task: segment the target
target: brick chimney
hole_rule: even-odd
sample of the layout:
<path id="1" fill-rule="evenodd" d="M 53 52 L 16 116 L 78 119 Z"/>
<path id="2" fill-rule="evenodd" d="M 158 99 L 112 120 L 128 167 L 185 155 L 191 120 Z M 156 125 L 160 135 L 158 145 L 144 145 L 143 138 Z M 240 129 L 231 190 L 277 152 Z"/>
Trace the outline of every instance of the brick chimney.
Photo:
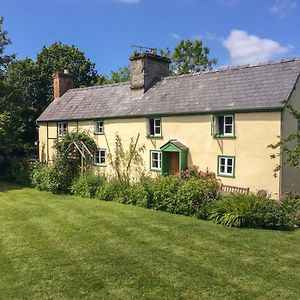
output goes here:
<path id="1" fill-rule="evenodd" d="M 66 91 L 73 88 L 74 86 L 73 80 L 73 76 L 70 74 L 68 69 L 65 69 L 64 72 L 56 72 L 53 74 L 54 84 L 54 98 L 58 98 L 62 96 Z"/>
<path id="2" fill-rule="evenodd" d="M 140 96 L 144 93 L 164 77 L 169 76 L 169 67 L 170 59 L 155 54 L 151 52 L 144 52 L 140 53 L 137 53 L 130 57 L 131 65 L 130 80 L 131 84 L 131 88 L 133 96 Z"/>

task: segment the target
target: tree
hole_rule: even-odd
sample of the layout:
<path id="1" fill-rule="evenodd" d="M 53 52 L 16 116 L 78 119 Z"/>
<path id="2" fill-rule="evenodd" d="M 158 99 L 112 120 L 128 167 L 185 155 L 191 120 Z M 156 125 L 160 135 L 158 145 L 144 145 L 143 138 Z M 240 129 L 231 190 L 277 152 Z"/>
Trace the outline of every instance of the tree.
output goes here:
<path id="1" fill-rule="evenodd" d="M 175 48 L 173 53 L 168 47 L 164 50 L 160 50 L 160 55 L 170 58 L 172 62 L 170 68 L 170 75 L 178 75 L 197 72 L 208 69 L 211 69 L 213 65 L 215 65 L 217 61 L 215 58 L 209 60 L 209 48 L 204 46 L 201 40 L 196 40 L 192 41 L 188 39 L 186 40 L 182 40 Z"/>
<path id="2" fill-rule="evenodd" d="M 109 83 L 118 83 L 130 81 L 130 66 L 125 66 L 127 67 L 120 68 L 116 71 L 111 71 L 111 74 L 109 79 L 108 80 Z"/>
<path id="3" fill-rule="evenodd" d="M 69 46 L 60 42 L 57 42 L 48 47 L 43 47 L 41 51 L 37 56 L 36 63 L 39 69 L 41 84 L 40 88 L 42 89 L 45 96 L 45 104 L 49 104 L 52 100 L 53 96 L 53 81 L 52 76 L 55 71 L 62 71 L 67 68 L 72 76 L 73 74 L 74 86 L 75 88 L 95 85 L 98 77 L 97 72 L 95 68 L 95 64 L 85 57 L 85 54 L 73 45 Z"/>

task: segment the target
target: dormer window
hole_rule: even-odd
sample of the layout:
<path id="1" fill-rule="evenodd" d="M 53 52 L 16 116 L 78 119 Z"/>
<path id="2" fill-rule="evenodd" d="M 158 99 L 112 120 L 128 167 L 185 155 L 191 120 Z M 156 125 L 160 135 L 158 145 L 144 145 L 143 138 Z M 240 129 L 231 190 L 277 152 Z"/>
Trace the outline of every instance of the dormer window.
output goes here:
<path id="1" fill-rule="evenodd" d="M 58 136 L 64 136 L 67 132 L 67 122 L 59 122 L 57 126 L 58 126 Z"/>
<path id="2" fill-rule="evenodd" d="M 214 115 L 212 118 L 212 135 L 218 137 L 234 137 L 234 116 L 232 115 Z"/>
<path id="3" fill-rule="evenodd" d="M 94 129 L 94 133 L 97 134 L 104 134 L 104 121 L 102 120 L 97 120 L 96 122 L 95 120 Z"/>
<path id="4" fill-rule="evenodd" d="M 147 135 L 151 137 L 160 137 L 162 136 L 161 123 L 161 118 L 151 118 L 149 119 L 148 120 L 148 130 Z"/>

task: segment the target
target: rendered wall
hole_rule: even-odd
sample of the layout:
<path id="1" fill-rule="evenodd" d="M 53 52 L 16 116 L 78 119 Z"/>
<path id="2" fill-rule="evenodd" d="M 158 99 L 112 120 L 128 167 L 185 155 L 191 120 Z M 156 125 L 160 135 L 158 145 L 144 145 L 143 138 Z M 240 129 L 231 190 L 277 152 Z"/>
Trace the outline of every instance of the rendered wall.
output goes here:
<path id="1" fill-rule="evenodd" d="M 118 133 L 122 137 L 125 148 L 129 143 L 132 136 L 135 140 L 140 132 L 139 146 L 143 144 L 147 147 L 144 156 L 145 168 L 149 174 L 154 175 L 158 173 L 150 171 L 150 150 L 159 150 L 162 145 L 166 143 L 171 139 L 177 139 L 188 147 L 188 166 L 197 165 L 203 171 L 209 170 L 217 173 L 217 159 L 218 155 L 235 156 L 236 167 L 235 168 L 235 178 L 219 177 L 223 184 L 233 185 L 240 187 L 250 187 L 251 191 L 256 192 L 260 189 L 264 189 L 273 194 L 272 197 L 277 198 L 279 193 L 279 177 L 275 178 L 273 174 L 274 167 L 279 163 L 279 159 L 271 160 L 270 155 L 274 152 L 266 146 L 272 143 L 276 142 L 276 137 L 280 134 L 281 112 L 259 112 L 254 113 L 235 113 L 235 128 L 236 138 L 216 139 L 211 136 L 211 115 L 185 116 L 162 117 L 162 132 L 163 138 L 150 138 L 146 137 L 146 118 L 124 119 L 108 119 L 104 121 L 104 127 L 105 135 L 94 135 L 94 121 L 78 121 L 78 127 L 85 130 L 88 130 L 95 139 L 99 147 L 104 148 L 113 152 L 114 148 L 115 134 Z M 42 145 L 46 145 L 47 149 L 46 123 L 40 123 L 40 157 L 42 160 Z M 48 130 L 51 137 L 56 135 L 56 123 L 48 123 Z M 105 167 L 95 167 L 95 170 L 102 172 L 109 172 L 110 169 L 109 164 Z M 69 122 L 69 131 L 77 128 L 77 122 Z M 54 154 L 49 142 L 49 157 L 52 158 Z"/>
<path id="2" fill-rule="evenodd" d="M 293 168 L 287 165 L 283 165 L 282 172 L 282 193 L 289 191 L 295 191 L 300 193 L 300 169 Z M 297 128 L 297 121 L 289 112 L 289 110 L 285 109 L 282 114 L 282 129 L 283 135 L 285 138 L 288 134 L 296 132 Z M 290 98 L 289 102 L 296 110 L 300 111 L 300 81 L 299 79 Z M 283 157 L 283 161 L 287 161 L 285 155 Z"/>

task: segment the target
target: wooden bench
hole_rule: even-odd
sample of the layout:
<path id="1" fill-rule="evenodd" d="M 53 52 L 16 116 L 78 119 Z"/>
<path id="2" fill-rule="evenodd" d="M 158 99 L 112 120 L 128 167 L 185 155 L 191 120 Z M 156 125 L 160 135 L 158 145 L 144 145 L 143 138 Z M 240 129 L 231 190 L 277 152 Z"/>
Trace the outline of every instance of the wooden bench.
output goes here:
<path id="1" fill-rule="evenodd" d="M 249 193 L 249 188 L 244 188 L 240 187 L 232 186 L 221 184 L 219 189 L 221 194 L 226 195 L 233 193 L 234 194 L 241 194 L 248 195 Z"/>

